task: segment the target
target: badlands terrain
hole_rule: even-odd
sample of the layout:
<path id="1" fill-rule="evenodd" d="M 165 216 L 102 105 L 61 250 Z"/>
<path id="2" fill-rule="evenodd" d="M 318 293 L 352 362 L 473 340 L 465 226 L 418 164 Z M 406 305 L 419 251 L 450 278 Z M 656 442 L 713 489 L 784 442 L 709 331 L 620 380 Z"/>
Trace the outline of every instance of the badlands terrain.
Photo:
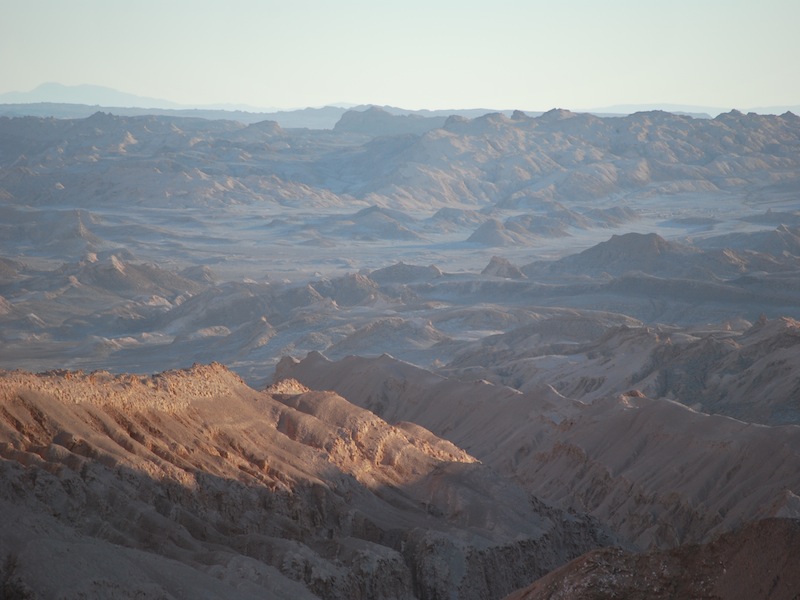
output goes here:
<path id="1" fill-rule="evenodd" d="M 44 116 L 0 117 L 0 587 L 13 598 L 421 598 L 794 598 L 800 586 L 800 117 L 730 112 L 708 119 L 656 111 L 606 118 L 557 109 L 535 116 L 520 112 L 469 114 L 400 113 L 373 107 L 347 111 L 325 129 L 283 127 L 275 123 L 164 115 L 119 116 L 105 111 L 72 120 Z"/>

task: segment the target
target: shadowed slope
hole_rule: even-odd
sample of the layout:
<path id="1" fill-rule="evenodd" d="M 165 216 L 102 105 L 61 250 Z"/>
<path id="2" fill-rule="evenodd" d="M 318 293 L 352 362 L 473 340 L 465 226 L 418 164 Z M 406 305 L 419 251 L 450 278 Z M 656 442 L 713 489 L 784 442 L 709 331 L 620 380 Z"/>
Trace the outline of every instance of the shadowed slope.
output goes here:
<path id="1" fill-rule="evenodd" d="M 453 445 L 412 424 L 391 425 L 331 392 L 312 392 L 291 381 L 259 393 L 219 364 L 145 377 L 56 372 L 39 375 L 4 371 L 0 377 L 0 502 L 6 518 L 0 524 L 0 556 L 13 562 L 11 577 L 19 588 L 49 598 L 59 589 L 59 597 L 210 597 L 430 598 L 454 591 L 461 598 L 500 597 L 596 545 L 603 534 L 587 521 L 531 501 L 527 493 Z"/>
<path id="2" fill-rule="evenodd" d="M 508 596 L 506 600 L 599 600 L 620 598 L 650 600 L 689 598 L 718 598 L 722 599 L 757 598 L 765 600 L 795 599 L 800 588 L 800 520 L 766 519 L 749 525 L 736 532 L 723 535 L 709 544 L 683 547 L 675 550 L 636 556 L 617 549 L 604 549 L 591 552 L 539 580 L 529 587 Z"/>
<path id="3" fill-rule="evenodd" d="M 800 517 L 800 427 L 792 425 L 770 427 L 699 413 L 671 400 L 647 398 L 638 390 L 602 397 L 589 404 L 571 400 L 546 387 L 525 394 L 484 381 L 462 382 L 443 377 L 385 356 L 375 359 L 351 357 L 332 363 L 316 352 L 299 362 L 284 358 L 277 370 L 277 377 L 293 377 L 311 387 L 333 390 L 390 421 L 413 421 L 464 448 L 483 462 L 519 479 L 533 494 L 563 507 L 592 514 L 641 548 L 674 546 L 681 543 L 702 542 L 751 520 L 774 515 Z"/>

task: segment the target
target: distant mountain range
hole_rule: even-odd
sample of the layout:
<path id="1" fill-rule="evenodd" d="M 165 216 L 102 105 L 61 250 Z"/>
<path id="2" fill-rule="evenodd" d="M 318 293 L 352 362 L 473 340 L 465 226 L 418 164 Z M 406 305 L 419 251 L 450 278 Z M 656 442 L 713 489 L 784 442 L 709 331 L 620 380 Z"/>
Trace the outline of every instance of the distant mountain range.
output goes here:
<path id="1" fill-rule="evenodd" d="M 364 111 L 374 106 L 345 104 L 297 109 L 266 108 L 240 104 L 184 105 L 167 100 L 136 95 L 97 85 L 66 85 L 49 81 L 28 92 L 9 92 L 0 94 L 0 116 L 29 116 L 67 118 L 85 118 L 101 108 L 120 116 L 138 116 L 146 114 L 232 120 L 248 124 L 266 120 L 276 121 L 284 128 L 332 129 L 348 110 Z M 647 104 L 624 104 L 578 110 L 600 116 L 624 115 L 647 111 L 658 110 L 700 118 L 711 118 L 734 108 L 661 103 Z M 441 119 L 453 115 L 473 118 L 495 112 L 501 112 L 509 116 L 514 112 L 510 109 L 501 110 L 490 108 L 428 110 L 411 110 L 389 106 L 380 106 L 381 111 L 397 116 L 412 116 Z M 800 104 L 773 107 L 739 108 L 743 112 L 765 114 L 800 113 Z M 529 116 L 538 116 L 543 111 L 525 111 Z M 425 129 L 422 121 L 417 121 L 417 128 Z"/>
<path id="2" fill-rule="evenodd" d="M 20 103 L 59 103 L 82 104 L 88 105 L 151 108 L 182 108 L 176 103 L 160 99 L 150 98 L 122 92 L 108 87 L 92 85 L 81 85 L 69 86 L 54 82 L 48 82 L 40 85 L 31 91 L 23 92 L 16 91 L 0 94 L 0 102 L 13 104 Z"/>
<path id="3" fill-rule="evenodd" d="M 251 112 L 275 112 L 275 108 L 259 108 L 250 106 L 225 104 L 213 105 L 193 105 L 189 106 L 163 99 L 147 97 L 120 91 L 109 87 L 85 84 L 77 85 L 65 85 L 54 81 L 42 84 L 28 92 L 11 92 L 0 94 L 0 103 L 18 104 L 25 103 L 79 104 L 93 106 L 156 109 L 181 109 L 194 108 L 235 111 L 239 110 Z"/>
<path id="4" fill-rule="evenodd" d="M 792 112 L 796 114 L 800 111 L 800 104 L 759 107 L 738 107 L 734 106 L 720 107 L 666 103 L 641 103 L 639 104 L 621 104 L 580 110 L 579 112 L 588 112 L 594 114 L 603 114 L 607 115 L 616 114 L 624 115 L 657 110 L 678 114 L 712 117 L 734 109 L 744 113 L 771 114 L 779 115 L 788 112 Z"/>

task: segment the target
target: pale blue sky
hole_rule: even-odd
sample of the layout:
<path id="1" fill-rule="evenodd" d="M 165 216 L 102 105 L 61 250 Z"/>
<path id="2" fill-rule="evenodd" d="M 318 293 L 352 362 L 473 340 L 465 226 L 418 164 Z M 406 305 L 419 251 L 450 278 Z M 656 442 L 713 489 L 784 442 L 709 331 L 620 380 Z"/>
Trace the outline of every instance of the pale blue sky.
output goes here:
<path id="1" fill-rule="evenodd" d="M 232 103 L 287 108 L 343 102 L 385 104 L 410 108 L 457 108 L 482 107 L 531 110 L 593 108 L 625 103 L 673 103 L 740 108 L 800 104 L 800 34 L 800 0 L 678 0 L 655 2 L 644 0 L 481 1 L 407 0 L 389 3 L 376 0 L 224 0 L 0 0 L 0 92 L 27 91 L 44 82 L 103 85 L 127 92 L 190 104 Z"/>

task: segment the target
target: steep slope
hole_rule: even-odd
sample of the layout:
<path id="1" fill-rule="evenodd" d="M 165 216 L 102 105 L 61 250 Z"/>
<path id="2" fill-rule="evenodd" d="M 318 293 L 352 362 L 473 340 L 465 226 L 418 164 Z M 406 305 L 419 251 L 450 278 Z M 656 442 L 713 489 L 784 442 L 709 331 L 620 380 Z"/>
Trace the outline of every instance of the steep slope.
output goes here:
<path id="1" fill-rule="evenodd" d="M 497 247 L 523 245 L 529 245 L 534 238 L 526 232 L 522 232 L 510 229 L 496 219 L 491 219 L 477 228 L 475 232 L 468 237 L 466 241 L 470 243 L 478 244 L 493 247 Z"/>
<path id="2" fill-rule="evenodd" d="M 733 237 L 729 235 L 716 236 L 702 240 L 705 250 L 688 243 L 668 241 L 656 233 L 643 234 L 632 232 L 614 236 L 579 253 L 548 263 L 539 262 L 526 265 L 522 268 L 529 276 L 546 277 L 581 276 L 620 276 L 637 272 L 660 277 L 718 281 L 736 278 L 747 272 L 776 272 L 796 271 L 799 264 L 796 257 L 781 242 L 790 241 L 797 234 L 784 226 L 773 232 L 762 232 L 770 238 L 778 238 L 776 245 L 761 244 L 756 234 L 734 236 L 743 239 L 737 244 L 738 251 L 724 245 Z"/>
<path id="3" fill-rule="evenodd" d="M 451 594 L 461 598 L 497 598 L 602 542 L 604 534 L 588 521 L 532 501 L 528 494 L 461 450 L 414 424 L 391 425 L 331 392 L 311 392 L 291 381 L 257 393 L 224 367 L 214 364 L 147 377 L 63 371 L 34 375 L 18 371 L 0 374 L 0 500 L 5 518 L 0 523 L 0 549 L 5 579 L 20 593 L 63 598 L 147 597 L 308 598 L 433 598 Z"/>
<path id="4" fill-rule="evenodd" d="M 350 357 L 334 363 L 313 352 L 304 361 L 282 360 L 275 376 L 296 378 L 312 388 L 333 390 L 390 421 L 413 421 L 464 448 L 480 460 L 520 480 L 533 494 L 562 507 L 592 514 L 638 547 L 671 547 L 682 543 L 707 541 L 712 535 L 733 529 L 753 519 L 775 515 L 800 517 L 800 429 L 797 425 L 768 427 L 699 413 L 671 400 L 646 398 L 639 390 L 600 398 L 589 404 L 571 400 L 547 387 L 526 394 L 482 381 L 464 382 L 451 380 L 386 356 L 376 359 Z"/>
<path id="5" fill-rule="evenodd" d="M 647 234 L 629 233 L 620 236 L 615 234 L 608 242 L 603 242 L 578 254 L 564 258 L 551 266 L 551 270 L 582 273 L 591 272 L 606 272 L 613 275 L 618 275 L 631 270 L 636 270 L 653 274 L 662 272 L 666 269 L 682 268 L 684 262 L 692 253 L 692 249 L 668 241 L 656 234 Z"/>
<path id="6" fill-rule="evenodd" d="M 633 555 L 618 549 L 605 549 L 592 552 L 549 574 L 525 589 L 509 595 L 505 600 L 598 600 L 619 598 L 640 599 L 718 598 L 725 600 L 756 598 L 767 600 L 794 600 L 800 587 L 800 520 L 768 519 L 753 523 L 735 532 L 725 534 L 705 545 L 681 547 L 671 551 L 640 555 Z"/>
<path id="7" fill-rule="evenodd" d="M 549 318 L 485 338 L 461 348 L 454 359 L 440 372 L 463 379 L 480 377 L 527 392 L 550 386 L 565 396 L 588 403 L 608 395 L 623 393 L 634 387 L 651 397 L 667 397 L 707 413 L 721 414 L 750 422 L 773 425 L 800 424 L 800 323 L 792 318 L 761 319 L 754 324 L 744 321 L 704 327 L 684 328 L 662 326 L 648 327 L 633 322 L 622 324 L 607 323 L 604 329 L 600 316 L 566 315 Z"/>
<path id="8" fill-rule="evenodd" d="M 497 256 L 493 256 L 487 266 L 481 272 L 482 275 L 488 275 L 496 277 L 515 279 L 524 279 L 525 277 L 524 273 L 507 259 Z"/>

